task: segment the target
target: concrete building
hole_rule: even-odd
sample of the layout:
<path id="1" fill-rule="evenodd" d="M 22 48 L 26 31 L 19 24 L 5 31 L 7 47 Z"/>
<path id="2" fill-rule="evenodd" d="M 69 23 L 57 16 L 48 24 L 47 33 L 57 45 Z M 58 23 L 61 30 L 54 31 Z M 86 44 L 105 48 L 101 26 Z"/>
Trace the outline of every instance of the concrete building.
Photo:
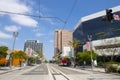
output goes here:
<path id="1" fill-rule="evenodd" d="M 114 55 L 118 55 L 116 54 L 120 53 L 120 20 L 113 20 L 110 22 L 111 21 L 106 21 L 102 18 L 106 16 L 106 10 L 104 10 L 99 12 L 86 16 L 81 18 L 75 27 L 73 34 L 73 38 L 77 39 L 78 40 L 83 43 L 83 48 L 85 51 L 86 47 L 86 42 L 90 41 L 88 39 L 88 35 L 91 35 L 92 36 L 91 40 L 92 46 L 91 46 L 94 51 L 100 55 L 109 55 L 107 56 Z M 112 9 L 112 13 L 120 16 L 120 6 L 117 6 L 109 9 Z"/>
<path id="2" fill-rule="evenodd" d="M 60 30 L 56 30 L 54 34 L 54 54 L 62 52 L 63 47 L 69 47 L 69 45 L 70 47 L 69 42 L 73 40 L 73 36 L 72 35 L 73 31 L 68 30 L 64 30 L 58 29 Z"/>
<path id="3" fill-rule="evenodd" d="M 35 51 L 39 51 L 39 52 L 43 53 L 43 43 L 38 42 L 40 41 L 34 40 L 26 40 L 24 46 L 24 50 L 25 52 L 27 48 L 30 48 Z"/>

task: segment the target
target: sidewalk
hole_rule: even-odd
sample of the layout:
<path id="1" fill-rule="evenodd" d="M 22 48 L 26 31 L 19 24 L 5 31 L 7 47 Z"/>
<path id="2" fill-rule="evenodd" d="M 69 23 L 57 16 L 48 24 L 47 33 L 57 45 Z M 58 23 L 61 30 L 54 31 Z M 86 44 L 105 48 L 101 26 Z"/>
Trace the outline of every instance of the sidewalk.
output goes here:
<path id="1" fill-rule="evenodd" d="M 26 66 L 22 67 L 12 67 L 10 70 L 10 67 L 0 67 L 0 74 L 8 73 L 9 72 L 20 69 L 24 68 Z"/>
<path id="2" fill-rule="evenodd" d="M 10 67 L 0 67 L 0 75 L 3 74 L 14 71 L 15 70 L 21 70 L 26 69 L 28 71 L 33 69 L 39 66 L 39 63 L 38 65 L 30 66 L 26 66 L 18 67 L 14 67 L 12 66 L 11 70 Z"/>
<path id="3" fill-rule="evenodd" d="M 93 66 L 93 72 L 100 72 L 105 73 L 105 72 L 104 68 L 100 68 L 94 67 Z M 85 70 L 91 71 L 92 69 L 90 68 L 85 68 Z"/>
<path id="4" fill-rule="evenodd" d="M 87 67 L 79 66 L 73 67 L 73 66 L 70 68 L 74 68 L 84 70 L 91 71 L 92 70 L 91 67 Z M 105 73 L 105 72 L 104 68 L 93 67 L 93 72 L 98 72 Z"/>

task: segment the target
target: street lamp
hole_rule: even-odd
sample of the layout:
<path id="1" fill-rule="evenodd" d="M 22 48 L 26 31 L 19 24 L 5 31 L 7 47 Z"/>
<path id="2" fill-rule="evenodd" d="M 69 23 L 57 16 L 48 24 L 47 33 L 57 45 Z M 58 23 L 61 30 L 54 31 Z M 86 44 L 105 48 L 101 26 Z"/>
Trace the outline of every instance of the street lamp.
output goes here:
<path id="1" fill-rule="evenodd" d="M 18 38 L 18 32 L 13 32 L 14 41 L 13 44 L 12 52 L 14 52 L 15 43 L 16 39 L 17 36 Z M 12 55 L 11 53 L 10 60 L 10 68 L 12 68 Z"/>
<path id="2" fill-rule="evenodd" d="M 92 53 L 92 41 L 91 43 L 92 39 L 92 35 L 88 35 L 88 39 L 90 43 L 90 47 L 91 57 L 91 69 L 93 72 L 93 66 Z"/>
<path id="3" fill-rule="evenodd" d="M 13 32 L 14 42 L 13 41 L 13 46 L 12 50 L 14 50 L 15 42 L 17 36 L 18 38 L 18 32 Z"/>

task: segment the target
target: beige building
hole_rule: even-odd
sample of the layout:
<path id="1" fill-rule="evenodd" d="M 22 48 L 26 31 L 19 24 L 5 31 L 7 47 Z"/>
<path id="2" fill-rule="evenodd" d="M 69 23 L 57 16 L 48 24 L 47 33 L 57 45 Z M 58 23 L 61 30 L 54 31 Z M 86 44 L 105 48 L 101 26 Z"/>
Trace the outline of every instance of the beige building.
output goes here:
<path id="1" fill-rule="evenodd" d="M 54 54 L 57 53 L 62 52 L 62 48 L 65 47 L 71 46 L 68 44 L 70 43 L 68 42 L 73 40 L 73 34 L 72 36 L 73 31 L 69 30 L 64 30 L 58 29 L 60 30 L 56 30 L 54 34 Z"/>

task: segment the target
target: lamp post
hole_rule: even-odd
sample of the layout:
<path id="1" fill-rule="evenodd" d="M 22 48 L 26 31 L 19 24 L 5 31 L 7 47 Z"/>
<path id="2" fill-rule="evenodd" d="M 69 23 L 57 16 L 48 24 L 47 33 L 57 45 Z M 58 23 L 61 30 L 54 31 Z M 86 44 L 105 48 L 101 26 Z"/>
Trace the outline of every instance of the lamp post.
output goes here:
<path id="1" fill-rule="evenodd" d="M 88 39 L 90 43 L 90 47 L 91 57 L 91 69 L 93 72 L 93 66 L 92 53 L 92 41 L 91 43 L 92 39 L 92 35 L 88 35 Z"/>
<path id="2" fill-rule="evenodd" d="M 18 38 L 18 32 L 13 32 L 14 41 L 13 44 L 12 52 L 14 52 L 15 43 L 16 39 L 17 36 Z M 12 55 L 11 53 L 10 60 L 10 67 L 12 70 Z"/>

